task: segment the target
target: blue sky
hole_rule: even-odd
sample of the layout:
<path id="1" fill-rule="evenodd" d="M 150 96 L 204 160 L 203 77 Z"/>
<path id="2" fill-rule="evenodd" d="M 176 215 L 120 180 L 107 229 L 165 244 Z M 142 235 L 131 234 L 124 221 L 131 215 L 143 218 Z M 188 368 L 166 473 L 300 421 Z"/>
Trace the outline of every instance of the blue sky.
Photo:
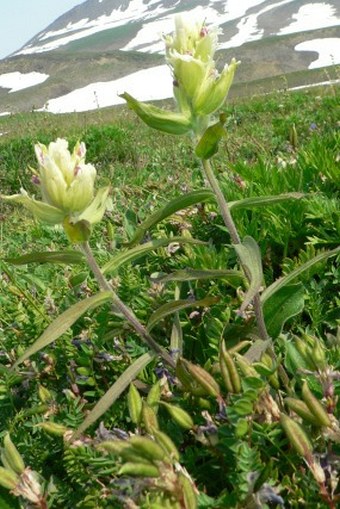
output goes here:
<path id="1" fill-rule="evenodd" d="M 0 59 L 4 58 L 17 50 L 21 47 L 30 39 L 39 32 L 44 29 L 58 17 L 75 6 L 84 2 L 86 0 L 0 0 Z"/>

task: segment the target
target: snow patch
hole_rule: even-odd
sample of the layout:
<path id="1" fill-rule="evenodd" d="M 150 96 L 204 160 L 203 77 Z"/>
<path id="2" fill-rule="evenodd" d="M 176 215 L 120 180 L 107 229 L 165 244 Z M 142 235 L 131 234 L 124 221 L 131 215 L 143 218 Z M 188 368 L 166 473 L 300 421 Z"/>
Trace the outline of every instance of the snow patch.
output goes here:
<path id="1" fill-rule="evenodd" d="M 314 39 L 300 43 L 293 48 L 297 51 L 313 51 L 319 53 L 318 58 L 311 63 L 308 68 L 312 69 L 334 65 L 340 64 L 340 38 L 322 38 Z"/>
<path id="2" fill-rule="evenodd" d="M 219 48 L 224 49 L 234 47 L 238 47 L 244 44 L 244 43 L 260 39 L 262 38 L 264 31 L 258 28 L 258 18 L 263 14 L 271 10 L 281 6 L 285 4 L 290 3 L 295 0 L 284 0 L 267 6 L 260 10 L 256 13 L 243 17 L 237 25 L 238 33 L 229 40 L 219 45 Z"/>
<path id="3" fill-rule="evenodd" d="M 37 72 L 23 73 L 17 72 L 13 72 L 0 75 L 0 87 L 3 88 L 10 89 L 8 93 L 11 93 L 27 88 L 31 87 L 44 82 L 50 75 Z"/>
<path id="4" fill-rule="evenodd" d="M 336 8 L 328 3 L 321 2 L 319 3 L 312 3 L 304 5 L 291 17 L 295 20 L 291 24 L 283 28 L 279 31 L 278 35 L 301 32 L 316 29 L 338 25 L 340 22 L 340 18 L 335 15 L 336 11 Z"/>
<path id="5" fill-rule="evenodd" d="M 316 87 L 323 86 L 331 86 L 340 83 L 340 79 L 335 79 L 337 80 L 332 80 L 305 85 L 298 86 L 289 88 L 288 90 L 291 91 L 299 90 Z"/>
<path id="6" fill-rule="evenodd" d="M 161 65 L 155 67 L 135 72 L 122 78 L 107 82 L 97 82 L 75 90 L 63 96 L 48 101 L 41 111 L 47 111 L 53 113 L 66 113 L 87 111 L 96 109 L 126 103 L 123 99 L 117 96 L 125 91 L 142 101 L 156 100 L 165 99 L 173 96 L 172 77 L 168 65 Z"/>

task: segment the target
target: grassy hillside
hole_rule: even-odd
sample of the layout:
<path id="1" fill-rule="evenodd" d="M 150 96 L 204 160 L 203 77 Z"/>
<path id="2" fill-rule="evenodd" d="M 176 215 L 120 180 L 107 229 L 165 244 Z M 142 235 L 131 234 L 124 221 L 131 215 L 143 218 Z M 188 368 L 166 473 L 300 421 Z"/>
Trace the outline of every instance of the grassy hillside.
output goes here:
<path id="1" fill-rule="evenodd" d="M 136 71 L 165 63 L 163 56 L 134 52 L 124 52 L 114 49 L 117 38 L 121 42 L 119 28 L 95 34 L 50 52 L 27 56 L 17 56 L 0 61 L 0 74 L 18 71 L 24 73 L 35 71 L 48 74 L 50 76 L 44 83 L 10 94 L 7 89 L 0 88 L 0 111 L 28 111 L 41 108 L 49 100 L 63 95 L 94 82 L 114 80 Z M 275 90 L 279 87 L 303 85 L 319 81 L 327 81 L 329 76 L 333 79 L 338 77 L 339 71 L 331 66 L 324 70 L 308 71 L 309 64 L 317 58 L 317 53 L 297 52 L 293 48 L 302 41 L 320 37 L 337 37 L 340 33 L 340 27 L 333 27 L 277 37 L 271 37 L 245 44 L 241 47 L 222 50 L 216 55 L 221 68 L 234 57 L 243 62 L 237 72 L 233 91 L 233 95 L 265 92 Z"/>
<path id="2" fill-rule="evenodd" d="M 95 404 L 135 360 L 148 350 L 115 307 L 106 304 L 86 311 L 59 337 L 14 369 L 9 368 L 58 316 L 68 308 L 97 294 L 98 285 L 84 261 L 60 264 L 36 263 L 13 264 L 18 257 L 31 252 L 36 262 L 41 253 L 71 250 L 62 229 L 37 222 L 25 210 L 0 201 L 0 307 L 0 441 L 2 445 L 8 431 L 26 466 L 37 472 L 42 498 L 33 507 L 61 509 L 159 508 L 184 509 L 276 507 L 335 509 L 340 496 L 337 485 L 339 366 L 339 252 L 327 257 L 327 252 L 338 248 L 340 235 L 339 178 L 338 87 L 325 87 L 302 92 L 282 92 L 248 98 L 231 98 L 225 110 L 227 135 L 221 142 L 217 155 L 212 159 L 215 173 L 229 202 L 239 203 L 231 210 L 241 237 L 250 236 L 257 240 L 264 269 L 260 284 L 267 287 L 296 270 L 296 276 L 266 311 L 265 320 L 273 338 L 272 354 L 244 367 L 235 351 L 243 355 L 258 336 L 251 304 L 243 317 L 238 312 L 248 286 L 235 270 L 240 268 L 230 238 L 214 201 L 202 201 L 151 224 L 137 246 L 146 250 L 149 240 L 177 237 L 197 239 L 201 244 L 174 243 L 121 260 L 107 276 L 114 289 L 144 325 L 162 308 L 161 318 L 151 330 L 154 338 L 161 346 L 174 348 L 174 338 L 183 336 L 182 356 L 204 369 L 205 391 L 196 394 L 197 380 L 180 384 L 171 368 L 154 359 L 138 375 L 133 389 L 129 389 L 71 446 L 70 432 L 78 428 Z M 87 143 L 87 161 L 97 166 L 98 186 L 111 183 L 113 207 L 94 228 L 90 243 L 101 268 L 119 253 L 128 253 L 128 245 L 143 221 L 173 198 L 184 198 L 206 185 L 190 138 L 166 136 L 148 128 L 123 106 L 81 114 L 55 116 L 41 113 L 26 113 L 0 119 L 0 193 L 15 194 L 21 186 L 31 193 L 37 193 L 29 167 L 36 167 L 33 145 L 38 141 L 47 144 L 58 137 L 66 137 L 72 146 L 80 139 Z M 167 435 L 167 450 L 155 459 L 149 449 L 131 449 L 143 473 L 128 475 L 127 456 L 100 448 L 103 440 L 130 443 L 129 433 L 160 444 L 158 428 Z M 0 478 L 0 508 L 20 509 L 28 502 L 3 485 Z M 219 363 L 221 339 L 225 340 L 233 384 L 231 391 Z M 265 203 L 263 197 L 296 192 L 290 201 Z M 304 410 L 300 416 L 291 406 L 295 400 Z M 218 384 L 220 393 L 216 398 L 211 378 Z M 241 200 L 259 198 L 252 206 Z M 187 483 L 180 475 L 185 467 Z M 143 403 L 143 414 L 137 412 Z"/>

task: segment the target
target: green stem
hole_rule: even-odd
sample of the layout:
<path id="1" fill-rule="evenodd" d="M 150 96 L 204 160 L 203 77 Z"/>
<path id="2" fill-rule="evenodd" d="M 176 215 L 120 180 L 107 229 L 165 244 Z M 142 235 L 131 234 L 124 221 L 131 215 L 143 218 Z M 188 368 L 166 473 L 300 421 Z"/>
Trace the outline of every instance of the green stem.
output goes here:
<path id="1" fill-rule="evenodd" d="M 209 160 L 202 160 L 203 169 L 207 180 L 216 197 L 219 208 L 225 224 L 228 230 L 233 244 L 240 244 L 241 240 L 229 208 L 228 203 L 223 193 L 215 176 Z M 259 293 L 257 293 L 253 300 L 254 311 L 259 332 L 260 337 L 264 340 L 270 339 L 266 327 Z M 250 275 L 247 269 L 242 267 L 249 282 L 250 280 Z"/>
<path id="2" fill-rule="evenodd" d="M 112 295 L 113 306 L 121 313 L 146 344 L 157 354 L 161 356 L 164 362 L 171 367 L 175 369 L 175 363 L 170 354 L 155 341 L 144 326 L 139 321 L 131 309 L 127 306 L 124 303 L 115 292 L 104 276 L 94 257 L 88 242 L 84 242 L 80 244 L 82 250 L 86 257 L 88 264 L 96 279 L 101 290 L 106 291 L 110 291 Z"/>

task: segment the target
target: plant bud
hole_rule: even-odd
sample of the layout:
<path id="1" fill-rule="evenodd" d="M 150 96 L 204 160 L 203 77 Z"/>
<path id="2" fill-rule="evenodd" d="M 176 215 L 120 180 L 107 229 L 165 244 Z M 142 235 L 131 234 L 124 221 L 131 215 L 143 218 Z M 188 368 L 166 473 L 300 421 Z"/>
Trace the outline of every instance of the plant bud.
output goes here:
<path id="1" fill-rule="evenodd" d="M 192 377 L 195 381 L 205 392 L 207 394 L 214 397 L 218 397 L 220 394 L 220 387 L 212 376 L 204 369 L 200 366 L 194 364 L 182 358 L 177 362 L 184 366 L 186 370 Z"/>
<path id="2" fill-rule="evenodd" d="M 194 427 L 194 423 L 190 415 L 184 410 L 181 407 L 170 404 L 163 402 L 161 402 L 162 406 L 164 406 L 167 410 L 170 415 L 176 423 L 180 426 L 185 429 L 191 429 Z"/>
<path id="3" fill-rule="evenodd" d="M 39 398 L 42 403 L 45 403 L 51 400 L 52 398 L 51 392 L 48 389 L 41 385 L 39 385 L 38 392 Z"/>
<path id="4" fill-rule="evenodd" d="M 169 436 L 162 432 L 158 430 L 154 430 L 153 435 L 158 444 L 159 444 L 170 457 L 172 459 L 176 461 L 179 461 L 180 456 L 177 448 Z"/>
<path id="5" fill-rule="evenodd" d="M 320 426 L 320 423 L 310 411 L 306 404 L 302 401 L 291 397 L 288 397 L 284 399 L 284 401 L 289 408 L 302 418 L 313 425 Z"/>
<path id="6" fill-rule="evenodd" d="M 322 426 L 331 427 L 331 421 L 326 411 L 323 406 L 317 398 L 313 395 L 308 386 L 307 382 L 304 382 L 302 388 L 302 396 L 307 406 L 318 422 Z"/>
<path id="7" fill-rule="evenodd" d="M 255 369 L 247 359 L 243 356 L 237 353 L 236 352 L 235 357 L 238 365 L 241 371 L 244 376 L 255 377 L 259 378 L 259 375 Z"/>
<path id="8" fill-rule="evenodd" d="M 159 429 L 159 426 L 157 417 L 155 412 L 151 406 L 143 400 L 142 407 L 142 420 L 145 428 L 148 433 L 152 435 L 154 429 Z"/>
<path id="9" fill-rule="evenodd" d="M 10 434 L 7 434 L 4 439 L 4 455 L 6 459 L 9 466 L 15 473 L 20 474 L 24 471 L 25 467 L 24 461 L 23 461 L 22 457 L 13 443 L 10 438 Z"/>
<path id="10" fill-rule="evenodd" d="M 161 395 L 161 382 L 160 380 L 154 384 L 149 391 L 146 402 L 153 408 L 156 413 L 158 409 L 158 405 Z"/>
<path id="11" fill-rule="evenodd" d="M 12 471 L 7 469 L 0 466 L 0 486 L 1 486 L 6 489 L 13 490 L 19 481 L 19 476 Z"/>
<path id="12" fill-rule="evenodd" d="M 282 426 L 292 447 L 295 449 L 298 454 L 307 459 L 311 456 L 313 450 L 310 442 L 305 432 L 301 426 L 295 421 L 286 415 L 281 412 L 280 421 Z"/>
<path id="13" fill-rule="evenodd" d="M 107 451 L 108 452 L 115 454 L 120 455 L 126 450 L 131 448 L 129 441 L 125 440 L 105 440 L 107 441 L 100 442 L 96 447 L 99 449 L 103 449 Z"/>
<path id="14" fill-rule="evenodd" d="M 151 477 L 159 477 L 160 471 L 155 465 L 142 463 L 137 463 L 127 462 L 119 469 L 118 475 L 128 475 L 132 476 Z"/>
<path id="15" fill-rule="evenodd" d="M 327 363 L 325 353 L 325 351 L 321 344 L 319 340 L 315 339 L 315 344 L 312 350 L 312 354 L 314 362 L 318 370 L 322 370 L 326 367 Z"/>
<path id="16" fill-rule="evenodd" d="M 142 414 L 142 399 L 137 389 L 133 383 L 130 384 L 127 400 L 128 398 L 128 408 L 131 420 L 134 424 L 139 425 L 141 420 Z"/>
<path id="17" fill-rule="evenodd" d="M 289 136 L 290 143 L 295 150 L 297 147 L 298 139 L 296 127 L 294 123 L 293 123 L 290 129 Z"/>
<path id="18" fill-rule="evenodd" d="M 165 457 L 165 452 L 163 448 L 157 443 L 155 441 L 143 436 L 137 436 L 137 435 L 130 438 L 129 442 L 134 449 L 143 457 L 149 460 L 154 461 L 163 461 Z"/>
<path id="19" fill-rule="evenodd" d="M 52 435 L 59 436 L 63 436 L 68 430 L 69 429 L 65 426 L 51 421 L 45 421 L 47 422 L 42 422 L 37 424 L 36 426 L 41 428 L 48 433 Z"/>
<path id="20" fill-rule="evenodd" d="M 221 341 L 220 347 L 219 358 L 221 373 L 223 380 L 227 390 L 231 393 L 241 393 L 241 380 L 233 359 L 232 357 L 226 349 L 224 341 Z"/>

